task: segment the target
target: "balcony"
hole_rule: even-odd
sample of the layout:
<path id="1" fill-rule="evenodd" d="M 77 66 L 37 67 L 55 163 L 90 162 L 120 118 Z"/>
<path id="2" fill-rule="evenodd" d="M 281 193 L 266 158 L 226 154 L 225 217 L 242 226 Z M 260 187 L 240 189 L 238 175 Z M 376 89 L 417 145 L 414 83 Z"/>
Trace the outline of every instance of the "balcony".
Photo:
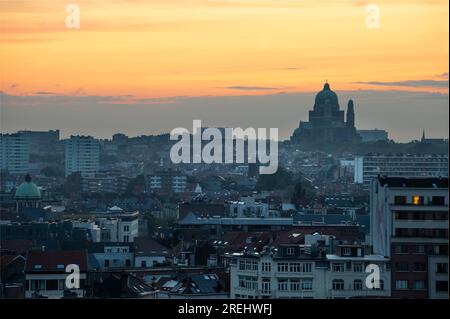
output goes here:
<path id="1" fill-rule="evenodd" d="M 329 293 L 329 297 L 332 298 L 366 298 L 383 297 L 387 297 L 390 295 L 388 290 L 377 290 L 373 289 L 373 290 L 368 289 L 358 290 L 349 289 L 346 289 L 342 290 L 330 290 Z"/>

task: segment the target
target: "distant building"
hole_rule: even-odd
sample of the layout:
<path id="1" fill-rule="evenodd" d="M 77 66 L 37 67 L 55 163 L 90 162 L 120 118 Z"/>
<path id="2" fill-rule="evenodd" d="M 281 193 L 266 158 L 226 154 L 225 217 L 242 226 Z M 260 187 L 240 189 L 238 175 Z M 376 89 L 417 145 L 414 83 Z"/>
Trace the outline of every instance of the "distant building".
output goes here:
<path id="1" fill-rule="evenodd" d="M 358 184 L 364 184 L 364 187 L 368 189 L 371 181 L 379 175 L 385 175 L 391 177 L 419 178 L 428 177 L 448 177 L 448 155 L 429 154 L 425 155 L 419 155 L 399 154 L 393 155 L 387 154 L 367 154 L 367 155 L 355 157 L 354 182 Z"/>
<path id="2" fill-rule="evenodd" d="M 19 134 L 27 139 L 29 143 L 31 152 L 38 152 L 44 150 L 48 150 L 55 146 L 55 143 L 59 142 L 60 136 L 60 130 L 39 131 L 35 131 L 23 130 L 22 131 L 18 131 L 18 135 Z"/>
<path id="3" fill-rule="evenodd" d="M 392 298 L 448 298 L 448 206 L 449 202 L 448 191 L 448 178 L 397 178 L 381 177 L 372 181 L 370 190 L 371 234 L 371 243 L 374 253 L 390 257 L 392 268 Z"/>
<path id="4" fill-rule="evenodd" d="M 370 297 L 375 298 L 390 296 L 389 281 L 390 276 L 389 269 L 389 260 L 380 255 L 365 255 L 363 247 L 355 245 L 338 246 L 335 254 L 328 254 L 320 245 L 316 244 L 282 244 L 275 247 L 267 247 L 260 253 L 251 252 L 237 253 L 233 254 L 230 273 L 231 280 L 230 287 L 230 298 L 235 299 L 308 299 L 351 298 Z M 365 281 L 367 276 L 365 269 L 366 264 L 373 264 L 378 266 L 380 270 L 380 285 L 378 289 L 367 288 Z M 323 240 L 324 236 L 319 239 Z"/>
<path id="5" fill-rule="evenodd" d="M 67 176 L 75 172 L 79 172 L 83 176 L 93 176 L 99 169 L 100 145 L 98 140 L 88 136 L 71 136 L 70 139 L 65 140 L 65 175 Z"/>
<path id="6" fill-rule="evenodd" d="M 28 172 L 29 168 L 29 162 L 30 144 L 27 138 L 20 134 L 0 134 L 0 169 L 5 170 L 12 174 L 24 174 Z"/>
<path id="7" fill-rule="evenodd" d="M 147 187 L 150 191 L 154 191 L 171 192 L 180 193 L 185 191 L 187 186 L 187 176 L 176 170 L 169 170 L 163 171 L 156 171 L 154 174 L 148 175 Z"/>
<path id="8" fill-rule="evenodd" d="M 387 141 L 388 139 L 388 132 L 384 130 L 378 129 L 372 129 L 368 130 L 357 130 L 358 135 L 362 138 L 362 142 L 370 142 L 383 141 Z"/>
<path id="9" fill-rule="evenodd" d="M 355 127 L 355 117 L 353 100 L 349 100 L 347 110 L 347 115 L 345 119 L 345 111 L 340 110 L 337 94 L 331 90 L 329 84 L 325 83 L 323 90 L 316 94 L 313 110 L 309 111 L 309 122 L 300 122 L 299 127 L 295 130 L 291 138 L 291 142 L 307 145 L 327 144 L 336 143 L 355 142 L 360 141 L 360 137 L 357 133 Z"/>
<path id="10" fill-rule="evenodd" d="M 31 176 L 27 174 L 24 182 L 19 185 L 15 192 L 14 199 L 16 202 L 16 213 L 24 213 L 26 209 L 33 208 L 39 208 L 42 197 L 39 189 L 33 181 L 32 183 Z"/>
<path id="11" fill-rule="evenodd" d="M 30 250 L 27 255 L 25 269 L 25 277 L 26 283 L 25 298 L 42 298 L 59 299 L 66 296 L 75 297 L 83 297 L 85 294 L 85 286 L 87 270 L 87 255 L 86 251 L 38 251 Z M 74 265 L 78 266 L 79 271 L 79 288 L 75 288 L 67 287 L 66 282 L 66 278 L 70 274 L 66 272 L 66 267 L 70 265 Z"/>

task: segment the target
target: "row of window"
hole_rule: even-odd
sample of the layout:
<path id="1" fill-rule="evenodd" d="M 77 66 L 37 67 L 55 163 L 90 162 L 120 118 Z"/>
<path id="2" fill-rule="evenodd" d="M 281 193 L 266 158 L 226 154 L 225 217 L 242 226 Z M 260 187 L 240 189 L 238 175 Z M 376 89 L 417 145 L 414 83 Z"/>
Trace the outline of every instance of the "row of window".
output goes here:
<path id="1" fill-rule="evenodd" d="M 422 212 L 398 211 L 400 212 L 395 212 L 395 219 L 398 220 L 448 220 L 448 212 Z"/>
<path id="2" fill-rule="evenodd" d="M 421 245 L 415 245 L 397 244 L 399 245 L 395 245 L 394 249 L 396 254 L 407 254 L 411 253 L 416 254 L 430 254 L 439 255 L 443 254 L 447 255 L 448 253 L 448 245 L 427 245 L 429 246 Z"/>
<path id="3" fill-rule="evenodd" d="M 64 278 L 59 280 L 57 279 L 49 279 L 47 280 L 26 280 L 26 290 L 29 291 L 41 291 L 45 290 L 50 291 L 56 291 L 60 290 L 61 291 L 66 289 L 65 282 Z M 83 288 L 85 283 L 83 278 L 80 281 L 80 286 L 81 290 Z"/>
<path id="4" fill-rule="evenodd" d="M 291 263 L 283 262 L 277 264 L 277 271 L 280 272 L 287 272 L 296 273 L 300 272 L 305 273 L 311 273 L 312 271 L 312 263 Z"/>
<path id="5" fill-rule="evenodd" d="M 395 236 L 398 237 L 415 237 L 436 238 L 448 238 L 448 229 L 435 229 L 413 228 L 396 228 L 395 231 Z"/>
<path id="6" fill-rule="evenodd" d="M 332 289 L 335 290 L 345 290 L 345 281 L 342 279 L 334 279 L 332 282 Z M 363 290 L 363 281 L 359 279 L 357 279 L 353 281 L 352 286 L 353 290 Z M 382 280 L 380 280 L 379 284 L 379 288 L 374 288 L 374 290 L 384 290 L 384 281 Z"/>
<path id="7" fill-rule="evenodd" d="M 445 197 L 443 196 L 432 196 L 428 201 L 428 205 L 444 206 L 445 204 Z M 411 200 L 410 204 L 415 205 L 425 205 L 425 200 L 424 196 L 416 195 L 411 196 Z M 408 202 L 407 196 L 395 196 L 394 199 L 394 204 L 397 205 L 406 205 Z"/>

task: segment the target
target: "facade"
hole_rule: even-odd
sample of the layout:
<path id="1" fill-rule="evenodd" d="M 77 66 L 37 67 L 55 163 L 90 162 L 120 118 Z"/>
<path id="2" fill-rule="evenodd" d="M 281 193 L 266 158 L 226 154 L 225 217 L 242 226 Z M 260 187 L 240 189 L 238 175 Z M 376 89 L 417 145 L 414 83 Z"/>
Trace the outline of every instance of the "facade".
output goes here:
<path id="1" fill-rule="evenodd" d="M 29 168 L 29 161 L 30 145 L 28 139 L 24 136 L 20 134 L 0 134 L 0 169 L 5 170 L 12 174 L 24 174 L 28 172 Z"/>
<path id="2" fill-rule="evenodd" d="M 380 175 L 385 175 L 391 177 L 412 177 L 416 178 L 431 177 L 448 177 L 448 155 L 414 155 L 404 154 L 394 155 L 368 154 L 367 155 L 355 157 L 354 182 L 358 184 L 363 184 L 368 190 L 371 180 Z"/>
<path id="3" fill-rule="evenodd" d="M 260 201 L 255 201 L 255 197 L 251 196 L 244 196 L 246 197 L 241 197 L 240 201 L 233 201 L 227 202 L 228 213 L 230 217 L 240 217 L 238 218 L 247 217 L 269 217 L 269 205 Z"/>
<path id="4" fill-rule="evenodd" d="M 82 181 L 82 188 L 83 192 L 104 193 L 124 193 L 126 190 L 130 179 L 127 177 L 114 172 L 99 172 L 91 176 L 84 177 Z"/>
<path id="5" fill-rule="evenodd" d="M 98 266 L 101 271 L 110 269 L 119 268 L 126 268 L 134 266 L 134 254 L 132 245 L 124 243 L 101 243 L 95 247 L 92 253 L 96 260 L 97 260 Z"/>
<path id="6" fill-rule="evenodd" d="M 117 242 L 128 243 L 134 242 L 134 240 L 139 234 L 139 212 L 130 213 L 120 212 L 118 213 L 102 213 L 96 215 L 96 220 L 101 230 L 101 242 Z"/>
<path id="7" fill-rule="evenodd" d="M 357 130 L 358 135 L 362 138 L 362 142 L 371 142 L 384 141 L 388 141 L 388 132 L 384 130 L 378 129 L 373 129 L 369 130 Z"/>
<path id="8" fill-rule="evenodd" d="M 356 133 L 354 106 L 353 101 L 349 99 L 346 119 L 344 110 L 340 110 L 337 94 L 331 90 L 329 84 L 325 83 L 323 90 L 316 95 L 313 110 L 309 111 L 309 122 L 300 122 L 299 126 L 294 132 L 291 138 L 291 141 L 305 145 L 329 144 L 334 143 L 356 142 L 361 140 L 360 136 Z"/>
<path id="9" fill-rule="evenodd" d="M 158 171 L 153 174 L 148 176 L 148 182 L 147 188 L 151 191 L 173 192 L 178 193 L 184 192 L 186 190 L 187 182 L 187 176 L 178 171 L 170 170 L 165 171 Z"/>
<path id="10" fill-rule="evenodd" d="M 389 269 L 389 260 L 381 256 L 365 255 L 362 249 L 350 249 L 350 253 L 343 256 L 339 253 L 335 255 L 325 254 L 324 250 L 313 245 L 280 245 L 277 249 L 271 248 L 267 249 L 261 253 L 248 253 L 234 254 L 231 266 L 230 298 L 243 299 L 317 299 L 340 298 L 382 298 L 390 296 L 389 281 L 390 276 Z M 380 271 L 380 288 L 368 288 L 365 283 L 368 273 L 364 272 L 367 264 L 377 264 Z"/>
<path id="11" fill-rule="evenodd" d="M 59 141 L 60 137 L 60 130 L 39 131 L 35 131 L 23 130 L 22 131 L 18 131 L 18 135 L 19 134 L 27 139 L 29 143 L 31 152 L 38 152 L 42 150 L 48 150 L 55 147 L 55 144 Z"/>
<path id="12" fill-rule="evenodd" d="M 67 176 L 75 172 L 79 172 L 83 177 L 88 176 L 93 176 L 99 169 L 100 145 L 98 140 L 88 136 L 71 136 L 70 139 L 65 140 L 65 175 Z"/>
<path id="13" fill-rule="evenodd" d="M 397 298 L 448 298 L 448 178 L 424 178 L 420 179 L 406 178 L 392 178 L 380 177 L 371 182 L 370 204 L 371 220 L 371 243 L 373 247 L 373 252 L 390 258 L 392 267 L 392 297 Z"/>
<path id="14" fill-rule="evenodd" d="M 58 299 L 64 297 L 67 292 L 71 293 L 71 296 L 78 297 L 83 297 L 85 293 L 84 289 L 87 271 L 87 253 L 84 251 L 39 251 L 29 250 L 25 266 L 25 279 L 26 285 L 25 294 L 25 298 L 43 298 Z M 70 265 L 76 265 L 79 269 L 79 288 L 74 288 L 67 287 L 66 280 L 69 274 L 65 268 Z"/>

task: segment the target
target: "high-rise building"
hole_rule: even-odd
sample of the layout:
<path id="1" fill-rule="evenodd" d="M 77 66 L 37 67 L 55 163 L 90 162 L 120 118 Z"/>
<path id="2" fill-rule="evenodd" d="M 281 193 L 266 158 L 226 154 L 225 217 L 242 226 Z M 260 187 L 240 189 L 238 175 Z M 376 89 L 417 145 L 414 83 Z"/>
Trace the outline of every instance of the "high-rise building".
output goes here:
<path id="1" fill-rule="evenodd" d="M 12 174 L 24 174 L 28 172 L 29 168 L 29 142 L 27 138 L 20 134 L 0 134 L 0 169 L 4 170 L 8 170 Z"/>
<path id="2" fill-rule="evenodd" d="M 370 236 L 373 253 L 388 257 L 391 261 L 391 280 L 392 298 L 448 298 L 448 178 L 395 178 L 379 177 L 371 182 L 370 205 Z"/>
<path id="3" fill-rule="evenodd" d="M 100 144 L 98 140 L 88 136 L 71 136 L 70 139 L 65 140 L 65 174 L 67 176 L 75 172 L 80 172 L 82 176 L 93 176 L 99 169 Z"/>
<path id="4" fill-rule="evenodd" d="M 49 150 L 55 147 L 55 144 L 59 141 L 60 137 L 60 130 L 38 131 L 34 131 L 24 130 L 22 131 L 18 131 L 18 134 L 28 139 L 30 147 L 30 152 L 38 152 L 42 150 Z"/>
<path id="5" fill-rule="evenodd" d="M 355 157 L 354 182 L 358 184 L 363 184 L 368 190 L 371 180 L 377 178 L 378 175 L 383 175 L 391 177 L 417 178 L 432 177 L 448 177 L 448 155 L 427 154 L 421 155 L 399 154 L 394 155 L 378 154 L 367 154 L 367 155 Z"/>

